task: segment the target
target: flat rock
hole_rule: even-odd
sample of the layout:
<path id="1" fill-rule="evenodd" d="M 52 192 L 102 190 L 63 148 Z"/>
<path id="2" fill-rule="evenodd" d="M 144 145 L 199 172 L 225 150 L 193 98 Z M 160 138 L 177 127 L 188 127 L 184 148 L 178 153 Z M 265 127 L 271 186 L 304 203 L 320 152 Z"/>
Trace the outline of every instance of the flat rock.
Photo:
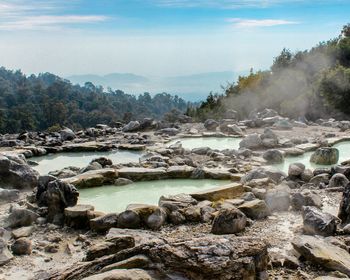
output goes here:
<path id="1" fill-rule="evenodd" d="M 327 269 L 340 271 L 350 277 L 350 254 L 345 250 L 341 248 L 331 244 L 327 242 L 323 239 L 319 237 L 307 236 L 308 235 L 303 235 L 295 238 L 292 242 L 294 249 L 305 258 L 310 261 Z"/>
<path id="2" fill-rule="evenodd" d="M 147 271 L 140 269 L 117 269 L 115 270 L 109 271 L 98 274 L 88 277 L 81 279 L 84 280 L 154 280 L 157 278 L 153 278 Z"/>
<path id="3" fill-rule="evenodd" d="M 75 176 L 73 177 L 62 179 L 62 181 L 73 185 L 79 188 L 86 188 L 100 186 L 108 184 L 113 184 L 114 182 L 118 177 L 118 173 L 116 169 L 110 168 L 103 168 L 105 169 L 93 170 L 89 171 Z"/>
<path id="4" fill-rule="evenodd" d="M 16 239 L 23 237 L 27 237 L 31 235 L 33 232 L 34 231 L 34 227 L 33 226 L 29 226 L 27 227 L 23 227 L 13 230 L 12 233 L 13 238 Z"/>
<path id="5" fill-rule="evenodd" d="M 165 169 L 161 168 L 153 168 L 155 169 L 149 168 L 129 167 L 125 167 L 127 168 L 122 168 L 118 170 L 119 176 L 125 178 L 129 179 L 133 181 L 139 181 L 156 180 L 164 178 L 168 175 Z"/>
<path id="6" fill-rule="evenodd" d="M 246 202 L 238 207 L 238 209 L 242 211 L 246 216 L 252 219 L 261 219 L 265 218 L 271 214 L 269 209 L 265 202 L 263 200 L 255 199 L 254 200 Z"/>
<path id="7" fill-rule="evenodd" d="M 194 193 L 191 194 L 192 197 L 197 200 L 204 200 L 215 201 L 223 199 L 228 199 L 237 198 L 241 196 L 244 192 L 244 189 L 242 184 L 237 183 L 233 183 L 228 185 L 217 187 L 207 190 L 201 191 Z"/>

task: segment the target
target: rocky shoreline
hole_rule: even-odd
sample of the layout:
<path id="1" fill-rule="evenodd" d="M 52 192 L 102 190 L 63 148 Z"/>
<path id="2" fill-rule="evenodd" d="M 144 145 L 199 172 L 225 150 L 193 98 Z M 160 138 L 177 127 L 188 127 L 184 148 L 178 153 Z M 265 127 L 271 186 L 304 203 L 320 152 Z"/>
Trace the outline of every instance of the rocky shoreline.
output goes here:
<path id="1" fill-rule="evenodd" d="M 17 135 L 2 135 L 0 143 L 0 171 L 1 175 L 0 204 L 0 279 L 236 279 L 337 279 L 350 277 L 350 162 L 339 163 L 339 151 L 331 145 L 350 140 L 350 121 L 320 120 L 315 123 L 290 120 L 282 117 L 268 108 L 262 112 L 252 114 L 249 119 L 239 121 L 234 118 L 221 120 L 208 120 L 204 123 L 191 123 L 189 119 L 180 123 L 169 124 L 147 119 L 109 127 L 102 125 L 75 132 L 67 128 L 57 132 L 46 133 L 24 133 Z M 100 213 L 91 205 L 79 205 L 79 189 L 109 185 L 117 187 L 135 182 L 164 179 L 208 179 L 231 180 L 230 184 L 190 194 L 166 195 L 160 196 L 158 205 L 130 204 L 122 213 Z M 64 152 L 96 152 L 97 157 L 83 168 L 71 167 L 51 171 L 48 175 L 40 174 L 30 166 L 32 157 Z M 239 148 L 216 150 L 207 147 L 183 148 L 180 140 L 186 137 L 225 137 L 240 138 Z M 99 157 L 97 152 L 115 150 L 140 150 L 140 162 L 116 164 L 106 157 Z M 291 163 L 286 173 L 269 165 L 284 162 L 286 157 L 297 156 L 312 151 L 311 161 L 329 167 L 309 169 L 302 163 Z"/>

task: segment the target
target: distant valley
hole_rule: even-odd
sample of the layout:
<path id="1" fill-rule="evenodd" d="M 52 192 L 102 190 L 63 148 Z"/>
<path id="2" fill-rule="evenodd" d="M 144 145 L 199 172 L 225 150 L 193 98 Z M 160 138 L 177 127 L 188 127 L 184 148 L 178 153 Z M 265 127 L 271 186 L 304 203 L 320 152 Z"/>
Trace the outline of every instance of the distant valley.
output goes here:
<path id="1" fill-rule="evenodd" d="M 141 94 L 145 92 L 151 93 L 152 95 L 157 93 L 166 92 L 173 95 L 177 95 L 182 98 L 188 101 L 198 101 L 205 100 L 210 92 L 217 92 L 222 93 L 221 85 L 225 87 L 227 83 L 231 83 L 237 79 L 239 75 L 247 74 L 244 72 L 236 73 L 229 71 L 222 72 L 213 72 L 182 76 L 164 77 L 148 77 L 127 73 L 113 73 L 101 76 L 99 75 L 77 75 L 66 77 L 74 84 L 84 85 L 85 82 L 91 82 L 96 85 L 100 85 L 107 89 L 109 87 L 115 90 L 119 89 L 129 94 Z"/>

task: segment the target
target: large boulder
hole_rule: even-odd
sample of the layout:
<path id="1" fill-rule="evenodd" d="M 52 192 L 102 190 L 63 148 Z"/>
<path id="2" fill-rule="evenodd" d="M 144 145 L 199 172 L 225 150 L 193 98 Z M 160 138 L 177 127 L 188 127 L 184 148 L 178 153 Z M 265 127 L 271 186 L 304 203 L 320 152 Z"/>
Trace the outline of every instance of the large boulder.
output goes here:
<path id="1" fill-rule="evenodd" d="M 221 209 L 214 219 L 213 222 L 211 232 L 214 234 L 232 234 L 240 232 L 244 230 L 247 222 L 247 218 L 246 217 L 240 210 L 233 208 L 231 209 Z"/>
<path id="2" fill-rule="evenodd" d="M 238 209 L 242 211 L 246 216 L 252 219 L 261 219 L 265 218 L 271 214 L 270 210 L 266 204 L 263 200 L 256 199 L 251 201 L 246 202 L 238 207 Z"/>
<path id="3" fill-rule="evenodd" d="M 335 148 L 329 147 L 323 147 L 319 148 L 311 155 L 310 162 L 312 162 L 316 164 L 324 165 L 328 165 L 335 164 L 338 162 L 339 158 L 339 150 Z"/>
<path id="4" fill-rule="evenodd" d="M 13 228 L 21 227 L 24 226 L 28 226 L 35 222 L 36 220 L 39 216 L 38 214 L 28 209 L 16 206 L 12 206 L 14 207 L 11 207 L 11 212 L 8 216 L 5 221 L 6 227 Z"/>
<path id="5" fill-rule="evenodd" d="M 259 135 L 260 134 L 255 133 L 254 134 L 250 134 L 245 137 L 239 144 L 239 147 L 242 148 L 253 149 L 257 149 L 262 147 L 262 141 Z"/>
<path id="6" fill-rule="evenodd" d="M 180 194 L 176 195 L 173 195 L 161 196 L 158 203 L 159 206 L 167 209 L 170 213 L 174 211 L 180 210 L 197 204 L 197 200 L 192 197 L 191 195 L 185 194 Z"/>
<path id="7" fill-rule="evenodd" d="M 83 205 L 79 204 L 74 206 L 65 208 L 64 210 L 65 220 L 66 225 L 73 228 L 78 229 L 84 229 L 89 228 L 89 222 L 92 216 L 92 211 L 94 211 L 94 206 L 88 205 Z"/>
<path id="8" fill-rule="evenodd" d="M 345 175 L 340 173 L 337 173 L 333 175 L 330 180 L 329 183 L 328 187 L 331 188 L 341 188 L 345 187 L 349 184 L 349 180 L 348 179 Z"/>
<path id="9" fill-rule="evenodd" d="M 23 159 L 18 156 L 10 155 L 5 156 L 0 154 L 0 183 L 3 187 L 7 188 L 24 189 L 34 189 L 38 183 L 39 173 L 33 169 L 26 163 L 25 159 Z"/>
<path id="10" fill-rule="evenodd" d="M 348 184 L 345 188 L 343 192 L 342 199 L 340 203 L 338 215 L 338 218 L 343 222 L 341 223 L 346 224 L 350 223 L 350 184 Z"/>
<path id="11" fill-rule="evenodd" d="M 107 214 L 90 220 L 90 228 L 95 231 L 98 232 L 107 232 L 110 228 L 115 227 L 117 227 L 118 219 L 118 214 L 116 213 L 109 213 Z"/>
<path id="12" fill-rule="evenodd" d="M 70 129 L 69 128 L 65 128 L 63 129 L 59 132 L 61 137 L 62 141 L 70 141 L 76 138 L 76 136 L 74 132 Z"/>
<path id="13" fill-rule="evenodd" d="M 350 254 L 345 250 L 326 241 L 320 237 L 316 237 L 303 235 L 295 238 L 292 242 L 294 249 L 307 260 L 317 265 L 319 265 L 329 270 L 333 270 L 338 271 L 350 276 Z"/>
<path id="14" fill-rule="evenodd" d="M 215 131 L 216 129 L 219 125 L 220 124 L 216 121 L 212 119 L 208 119 L 204 122 L 204 126 L 207 130 L 211 131 Z"/>
<path id="15" fill-rule="evenodd" d="M 138 131 L 136 130 L 140 129 L 140 123 L 137 121 L 131 121 L 126 125 L 122 128 L 123 133 L 124 132 L 129 132 Z"/>
<path id="16" fill-rule="evenodd" d="M 270 149 L 265 152 L 264 151 L 263 158 L 269 163 L 280 163 L 284 161 L 284 157 L 281 151 L 280 151 L 276 149 Z"/>
<path id="17" fill-rule="evenodd" d="M 288 176 L 293 177 L 301 177 L 301 176 L 305 170 L 305 165 L 302 163 L 293 163 L 289 165 L 288 172 Z"/>
<path id="18" fill-rule="evenodd" d="M 77 203 L 79 194 L 76 188 L 72 185 L 68 183 L 50 177 L 47 181 L 43 181 L 43 183 L 39 185 L 36 195 L 37 202 L 39 206 L 43 206 L 48 207 L 47 221 L 52 223 L 59 224 L 63 224 L 64 218 L 64 208 L 75 206 Z"/>
<path id="19" fill-rule="evenodd" d="M 315 235 L 330 236 L 335 234 L 337 228 L 338 218 L 328 213 L 324 213 L 316 207 L 310 206 L 304 206 L 302 209 L 303 225 L 303 229 L 305 233 L 311 235 Z"/>
<path id="20" fill-rule="evenodd" d="M 264 131 L 264 133 L 260 135 L 260 137 L 262 141 L 263 146 L 268 148 L 272 148 L 277 146 L 279 141 L 277 136 L 270 128 L 266 128 Z"/>

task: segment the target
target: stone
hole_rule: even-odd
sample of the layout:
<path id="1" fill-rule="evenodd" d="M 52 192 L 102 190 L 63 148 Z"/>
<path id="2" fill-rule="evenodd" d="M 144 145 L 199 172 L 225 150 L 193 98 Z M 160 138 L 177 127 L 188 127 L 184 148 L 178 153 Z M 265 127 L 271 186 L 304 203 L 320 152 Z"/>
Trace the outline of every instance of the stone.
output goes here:
<path id="1" fill-rule="evenodd" d="M 211 131 L 215 131 L 216 129 L 219 125 L 219 123 L 212 119 L 208 119 L 204 122 L 204 126 L 207 130 Z"/>
<path id="2" fill-rule="evenodd" d="M 16 240 L 15 241 L 11 246 L 11 251 L 12 249 L 13 254 L 18 255 L 30 255 L 32 251 L 32 244 L 30 240 L 24 237 Z"/>
<path id="3" fill-rule="evenodd" d="M 84 280 L 153 280 L 157 279 L 155 278 L 148 272 L 144 270 L 140 269 L 115 269 L 113 270 L 101 273 L 88 277 L 81 279 Z"/>
<path id="4" fill-rule="evenodd" d="M 188 222 L 200 222 L 201 220 L 201 208 L 196 205 L 197 206 L 191 206 L 184 210 L 183 214 Z"/>
<path id="5" fill-rule="evenodd" d="M 350 184 L 348 184 L 344 189 L 342 197 L 339 208 L 338 214 L 338 218 L 341 220 L 342 224 L 349 224 L 350 222 Z"/>
<path id="6" fill-rule="evenodd" d="M 6 189 L 0 188 L 0 201 L 11 202 L 17 200 L 19 197 L 19 191 L 15 189 Z"/>
<path id="7" fill-rule="evenodd" d="M 235 124 L 228 124 L 227 127 L 226 131 L 230 134 L 242 136 L 244 134 L 241 128 Z"/>
<path id="8" fill-rule="evenodd" d="M 157 180 L 166 178 L 167 174 L 166 170 L 162 168 L 150 168 L 130 167 L 125 167 L 118 170 L 119 176 L 125 178 L 129 179 L 133 181 L 140 181 Z"/>
<path id="9" fill-rule="evenodd" d="M 336 188 L 345 187 L 349 184 L 349 180 L 348 179 L 345 175 L 340 173 L 337 173 L 333 175 L 329 181 L 328 187 L 331 188 Z"/>
<path id="10" fill-rule="evenodd" d="M 242 148 L 253 149 L 257 149 L 261 147 L 262 145 L 262 141 L 260 137 L 257 133 L 252 134 L 248 135 L 239 143 L 239 147 Z"/>
<path id="11" fill-rule="evenodd" d="M 84 173 L 89 171 L 98 170 L 99 170 L 103 168 L 102 165 L 101 165 L 97 162 L 90 162 L 92 163 L 88 163 L 90 164 L 84 168 L 81 169 L 80 173 Z"/>
<path id="12" fill-rule="evenodd" d="M 36 194 L 37 203 L 39 207 L 47 207 L 48 209 L 47 222 L 53 223 L 57 224 L 62 225 L 64 221 L 64 209 L 67 207 L 71 207 L 77 204 L 79 194 L 76 188 L 72 185 L 68 183 L 64 182 L 60 180 L 47 181 L 46 185 L 42 184 L 39 184 Z"/>
<path id="13" fill-rule="evenodd" d="M 69 128 L 65 128 L 63 129 L 59 132 L 61 137 L 62 141 L 70 141 L 76 138 L 76 136 L 74 132 L 70 129 Z"/>
<path id="14" fill-rule="evenodd" d="M 90 227 L 93 230 L 97 232 L 107 232 L 110 228 L 115 227 L 117 227 L 118 221 L 118 214 L 116 213 L 108 213 L 108 214 L 92 219 L 89 221 Z"/>
<path id="15" fill-rule="evenodd" d="M 250 201 L 246 202 L 238 207 L 238 209 L 242 211 L 246 216 L 252 219 L 261 219 L 265 218 L 271 214 L 271 213 L 268 207 L 264 201 L 262 200 L 257 199 Z"/>
<path id="16" fill-rule="evenodd" d="M 178 211 L 172 211 L 169 215 L 169 221 L 170 223 L 175 225 L 184 224 L 186 222 L 186 218 L 183 214 Z"/>
<path id="17" fill-rule="evenodd" d="M 90 205 L 87 205 L 79 204 L 72 207 L 69 207 L 65 208 L 64 212 L 65 218 L 65 222 L 67 226 L 77 229 L 84 229 L 89 228 L 89 223 L 91 215 L 90 212 L 94 210 L 94 206 Z"/>
<path id="18" fill-rule="evenodd" d="M 311 155 L 310 162 L 312 162 L 316 164 L 325 165 L 330 165 L 335 164 L 338 162 L 339 158 L 339 150 L 335 148 L 329 147 L 323 147 L 319 148 Z"/>
<path id="19" fill-rule="evenodd" d="M 132 132 L 137 131 L 140 127 L 140 123 L 137 121 L 131 121 L 126 125 L 122 128 L 123 133 L 124 132 Z"/>
<path id="20" fill-rule="evenodd" d="M 302 208 L 303 226 L 304 233 L 311 235 L 315 235 L 330 236 L 335 234 L 337 228 L 338 218 L 328 213 L 324 213 L 316 207 L 310 206 L 305 206 Z"/>
<path id="21" fill-rule="evenodd" d="M 167 128 L 164 128 L 159 130 L 154 133 L 156 135 L 160 135 L 164 134 L 169 136 L 173 136 L 177 135 L 180 131 L 180 130 L 176 128 L 172 128 L 171 127 Z"/>
<path id="22" fill-rule="evenodd" d="M 216 200 L 227 199 L 237 198 L 239 197 L 244 193 L 244 189 L 242 184 L 237 183 L 233 183 L 228 185 L 220 187 L 217 187 L 210 189 L 190 194 L 193 198 L 200 201 L 201 200 L 218 201 Z"/>
<path id="23" fill-rule="evenodd" d="M 135 211 L 131 210 L 127 210 L 119 214 L 118 221 L 118 227 L 121 228 L 126 228 L 133 229 L 140 228 L 141 226 L 141 219 L 140 217 Z"/>
<path id="24" fill-rule="evenodd" d="M 167 171 L 168 177 L 176 179 L 179 179 L 190 178 L 191 175 L 194 169 L 195 168 L 190 166 L 184 165 L 180 165 L 182 166 L 172 166 L 167 169 Z"/>
<path id="25" fill-rule="evenodd" d="M 279 120 L 272 126 L 275 128 L 281 130 L 289 130 L 293 129 L 293 125 L 287 120 Z"/>
<path id="26" fill-rule="evenodd" d="M 298 192 L 293 194 L 291 200 L 291 204 L 294 210 L 298 211 L 302 210 L 303 205 L 304 206 L 314 206 L 318 208 L 322 208 L 322 200 L 320 196 L 316 193 L 312 191 L 306 190 L 302 190 L 304 191 Z"/>
<path id="27" fill-rule="evenodd" d="M 124 178 L 118 178 L 114 181 L 113 185 L 118 186 L 122 186 L 126 185 L 134 183 L 132 182 L 134 181 Z"/>
<path id="28" fill-rule="evenodd" d="M 13 259 L 13 255 L 12 254 L 8 249 L 6 241 L 4 239 L 0 238 L 0 268 L 3 265 L 7 264 L 9 262 Z"/>
<path id="29" fill-rule="evenodd" d="M 327 173 L 321 173 L 323 174 L 319 174 L 311 178 L 312 179 L 308 182 L 318 187 L 322 184 L 328 184 L 330 177 L 331 176 Z"/>
<path id="30" fill-rule="evenodd" d="M 2 186 L 6 188 L 23 189 L 34 189 L 38 183 L 39 173 L 33 169 L 22 159 L 18 156 L 12 155 L 3 156 L 5 155 L 0 155 L 0 182 Z"/>
<path id="31" fill-rule="evenodd" d="M 135 256 L 134 256 L 125 260 L 112 264 L 105 267 L 100 271 L 103 272 L 104 272 L 117 269 L 119 270 L 122 269 L 128 269 L 141 268 L 148 267 L 150 262 L 149 258 L 143 255 L 137 255 Z"/>
<path id="32" fill-rule="evenodd" d="M 102 168 L 104 169 L 93 170 L 85 172 L 81 174 L 79 174 L 73 177 L 62 179 L 63 182 L 67 183 L 79 188 L 84 188 L 95 187 L 104 185 L 109 184 L 113 184 L 116 178 L 117 180 L 118 176 L 118 172 L 115 170 L 117 169 L 109 168 Z"/>
<path id="33" fill-rule="evenodd" d="M 265 202 L 270 210 L 271 212 L 278 211 L 288 211 L 290 204 L 291 201 L 289 192 L 285 190 L 281 189 L 274 189 L 276 190 L 271 190 L 267 191 L 265 198 Z"/>
<path id="34" fill-rule="evenodd" d="M 191 195 L 187 194 L 176 194 L 178 195 L 173 195 L 161 196 L 159 200 L 158 205 L 165 208 L 170 212 L 176 211 L 180 209 L 188 208 L 189 207 L 197 204 L 197 200 L 192 197 Z"/>
<path id="35" fill-rule="evenodd" d="M 85 260 L 90 261 L 100 257 L 112 254 L 115 254 L 122 250 L 129 248 L 131 248 L 135 246 L 135 241 L 133 237 L 128 235 L 120 235 L 120 236 L 108 239 L 97 244 L 91 246 L 87 251 Z"/>
<path id="36" fill-rule="evenodd" d="M 16 239 L 23 237 L 28 237 L 33 233 L 34 229 L 34 227 L 33 226 L 29 226 L 27 227 L 23 227 L 13 230 L 12 233 L 13 238 Z"/>
<path id="37" fill-rule="evenodd" d="M 38 214 L 30 210 L 23 208 L 15 206 L 16 207 L 12 207 L 11 212 L 5 221 L 6 227 L 15 228 L 25 226 L 30 226 L 39 216 Z"/>
<path id="38" fill-rule="evenodd" d="M 292 242 L 292 244 L 295 250 L 306 259 L 313 263 L 321 266 L 329 270 L 336 270 L 350 276 L 350 254 L 345 250 L 329 243 L 320 237 L 316 237 L 304 235 L 295 238 Z"/>
<path id="39" fill-rule="evenodd" d="M 158 207 L 153 213 L 146 218 L 145 223 L 147 227 L 153 230 L 157 230 L 161 228 L 162 225 L 164 225 L 167 219 L 167 213 L 165 210 L 165 209 Z"/>
<path id="40" fill-rule="evenodd" d="M 240 210 L 232 208 L 233 209 L 221 209 L 214 219 L 213 222 L 212 226 L 211 233 L 216 234 L 231 234 L 238 233 L 244 230 L 246 226 L 247 222 L 247 218 L 246 217 Z"/>
<path id="41" fill-rule="evenodd" d="M 269 163 L 280 163 L 284 161 L 284 157 L 281 151 L 280 151 L 276 149 L 270 149 L 265 152 L 264 151 L 263 158 Z"/>
<path id="42" fill-rule="evenodd" d="M 289 165 L 288 172 L 288 176 L 293 177 L 300 177 L 303 173 L 305 170 L 305 165 L 302 163 L 293 163 Z"/>
<path id="43" fill-rule="evenodd" d="M 301 175 L 301 179 L 305 182 L 309 182 L 313 177 L 313 173 L 311 169 L 305 169 L 303 173 Z"/>

